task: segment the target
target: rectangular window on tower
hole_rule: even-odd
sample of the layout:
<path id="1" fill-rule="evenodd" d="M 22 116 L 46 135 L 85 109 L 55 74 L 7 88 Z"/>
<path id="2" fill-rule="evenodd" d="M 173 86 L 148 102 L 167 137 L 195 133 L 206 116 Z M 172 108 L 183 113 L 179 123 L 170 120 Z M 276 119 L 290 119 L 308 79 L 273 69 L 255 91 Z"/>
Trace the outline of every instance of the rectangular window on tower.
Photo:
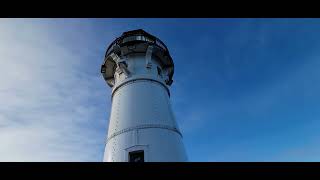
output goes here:
<path id="1" fill-rule="evenodd" d="M 129 152 L 129 162 L 144 162 L 144 151 L 142 150 L 137 150 L 139 151 L 135 151 Z"/>
<path id="2" fill-rule="evenodd" d="M 157 71 L 159 76 L 162 78 L 162 74 L 161 70 L 157 65 Z"/>

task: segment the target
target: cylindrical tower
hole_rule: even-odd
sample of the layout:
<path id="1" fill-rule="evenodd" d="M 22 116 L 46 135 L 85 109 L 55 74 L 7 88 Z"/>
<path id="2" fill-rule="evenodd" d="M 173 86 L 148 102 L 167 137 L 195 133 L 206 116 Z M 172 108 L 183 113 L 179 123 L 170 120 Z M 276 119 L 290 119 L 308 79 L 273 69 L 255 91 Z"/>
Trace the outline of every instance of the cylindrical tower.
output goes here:
<path id="1" fill-rule="evenodd" d="M 174 71 L 174 64 L 167 48 L 164 43 L 152 35 L 140 29 L 136 30 L 125 32 L 113 42 L 107 49 L 104 61 L 101 67 L 101 72 L 106 82 L 112 89 L 111 97 L 112 101 L 108 132 L 104 156 L 104 161 L 111 162 L 178 162 L 187 161 L 187 157 L 182 140 L 182 135 L 176 123 L 170 104 L 170 93 L 169 86 L 173 83 L 172 78 Z"/>

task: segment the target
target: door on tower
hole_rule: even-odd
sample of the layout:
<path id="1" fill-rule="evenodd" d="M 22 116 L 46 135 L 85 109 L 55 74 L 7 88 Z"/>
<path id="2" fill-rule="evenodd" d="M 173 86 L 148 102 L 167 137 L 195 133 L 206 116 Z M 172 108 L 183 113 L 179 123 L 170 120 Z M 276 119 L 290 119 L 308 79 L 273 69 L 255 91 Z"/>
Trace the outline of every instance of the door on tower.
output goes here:
<path id="1" fill-rule="evenodd" d="M 142 150 L 139 150 L 135 151 L 129 152 L 129 162 L 142 162 L 146 161 L 144 159 L 144 151 Z"/>

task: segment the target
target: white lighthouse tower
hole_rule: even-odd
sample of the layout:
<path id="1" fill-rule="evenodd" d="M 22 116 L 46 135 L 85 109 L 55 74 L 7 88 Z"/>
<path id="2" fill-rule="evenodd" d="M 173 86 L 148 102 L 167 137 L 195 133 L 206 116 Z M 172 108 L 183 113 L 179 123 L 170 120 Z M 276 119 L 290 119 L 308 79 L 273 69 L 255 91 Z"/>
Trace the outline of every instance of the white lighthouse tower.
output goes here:
<path id="1" fill-rule="evenodd" d="M 187 161 L 187 157 L 182 140 L 182 135 L 176 123 L 175 118 L 170 105 L 170 92 L 169 88 L 172 83 L 172 78 L 174 71 L 174 64 L 167 48 L 162 41 L 150 34 L 140 29 L 136 30 L 125 32 L 119 37 L 108 47 L 103 64 L 101 67 L 101 72 L 106 82 L 112 89 L 111 97 L 112 99 L 112 106 L 110 115 L 108 132 L 104 156 L 104 161 L 111 162 L 178 162 Z"/>

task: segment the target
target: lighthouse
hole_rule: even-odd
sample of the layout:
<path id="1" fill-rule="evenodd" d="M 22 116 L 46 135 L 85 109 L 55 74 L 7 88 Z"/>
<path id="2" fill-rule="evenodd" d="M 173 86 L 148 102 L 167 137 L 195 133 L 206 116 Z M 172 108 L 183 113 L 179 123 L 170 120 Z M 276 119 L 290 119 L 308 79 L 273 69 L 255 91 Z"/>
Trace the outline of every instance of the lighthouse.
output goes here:
<path id="1" fill-rule="evenodd" d="M 111 89 L 111 108 L 109 120 L 108 130 L 103 161 L 108 162 L 180 162 L 187 161 L 187 157 L 183 142 L 183 136 L 177 125 L 173 111 L 170 102 L 170 87 L 173 82 L 174 64 L 167 47 L 161 40 L 141 29 L 125 32 L 111 43 L 107 49 L 103 63 L 101 67 L 101 72 L 106 83 Z"/>

